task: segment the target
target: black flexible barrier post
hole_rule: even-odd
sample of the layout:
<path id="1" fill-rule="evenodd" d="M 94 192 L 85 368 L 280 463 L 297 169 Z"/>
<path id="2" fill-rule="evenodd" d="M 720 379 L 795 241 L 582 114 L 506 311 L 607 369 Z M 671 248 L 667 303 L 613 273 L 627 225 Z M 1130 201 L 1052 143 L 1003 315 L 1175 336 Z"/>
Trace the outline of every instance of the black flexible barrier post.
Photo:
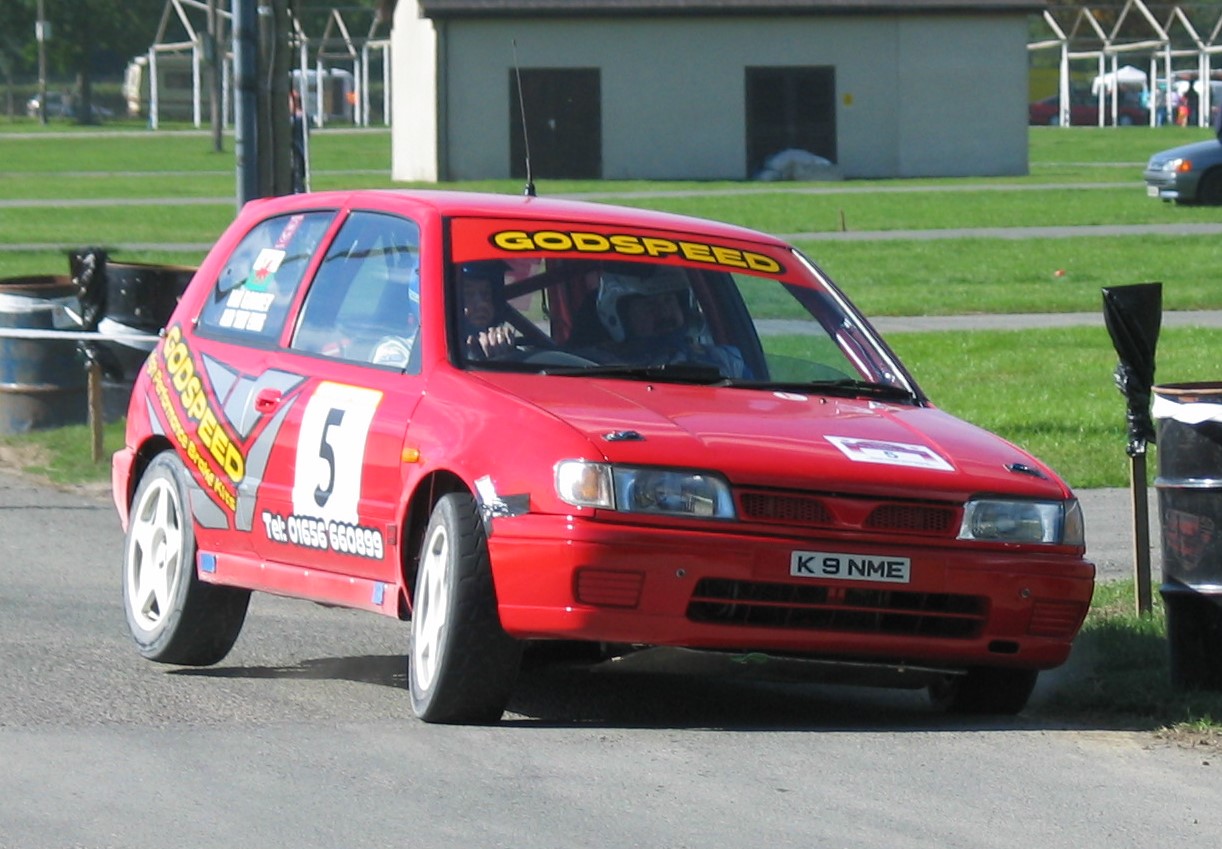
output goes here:
<path id="1" fill-rule="evenodd" d="M 1114 373 L 1115 384 L 1127 400 L 1127 453 L 1130 458 L 1131 497 L 1134 520 L 1134 569 L 1138 614 L 1152 611 L 1152 598 L 1146 452 L 1147 443 L 1155 442 L 1155 431 L 1151 414 L 1151 398 L 1155 368 L 1155 352 L 1161 324 L 1161 283 L 1155 282 L 1102 289 L 1105 324 L 1120 359 Z"/>

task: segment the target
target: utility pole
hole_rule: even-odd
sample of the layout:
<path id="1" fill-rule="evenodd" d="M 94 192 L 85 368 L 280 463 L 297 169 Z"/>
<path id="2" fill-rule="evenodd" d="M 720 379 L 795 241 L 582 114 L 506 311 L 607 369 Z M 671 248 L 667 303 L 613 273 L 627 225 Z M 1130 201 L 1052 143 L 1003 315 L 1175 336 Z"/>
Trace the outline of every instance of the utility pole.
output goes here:
<path id="1" fill-rule="evenodd" d="M 218 153 L 223 152 L 223 119 L 221 99 L 222 89 L 221 75 L 224 55 L 221 44 L 218 22 L 217 0 L 208 0 L 207 15 L 207 33 L 206 54 L 209 61 L 208 76 L 211 127 L 214 151 Z"/>
<path id="2" fill-rule="evenodd" d="M 46 48 L 45 43 L 49 35 L 49 26 L 45 16 L 44 0 L 38 0 L 37 6 L 36 36 L 38 55 L 39 120 L 43 125 L 47 124 L 47 90 L 46 67 Z"/>
<path id="3" fill-rule="evenodd" d="M 260 188 L 262 196 L 276 196 L 292 193 L 291 158 L 291 130 L 288 101 L 289 81 L 291 65 L 289 47 L 290 20 L 287 0 L 266 0 L 259 7 L 258 21 L 260 54 L 260 77 L 266 82 L 259 86 L 259 138 Z"/>
<path id="4" fill-rule="evenodd" d="M 292 193 L 291 128 L 288 99 L 290 63 L 289 44 L 290 18 L 287 0 L 233 0 L 235 84 L 236 93 L 235 140 L 239 208 L 250 199 Z"/>
<path id="5" fill-rule="evenodd" d="M 233 0 L 232 12 L 233 22 L 235 101 L 235 149 L 238 207 L 260 196 L 258 95 L 258 34 L 256 0 Z"/>

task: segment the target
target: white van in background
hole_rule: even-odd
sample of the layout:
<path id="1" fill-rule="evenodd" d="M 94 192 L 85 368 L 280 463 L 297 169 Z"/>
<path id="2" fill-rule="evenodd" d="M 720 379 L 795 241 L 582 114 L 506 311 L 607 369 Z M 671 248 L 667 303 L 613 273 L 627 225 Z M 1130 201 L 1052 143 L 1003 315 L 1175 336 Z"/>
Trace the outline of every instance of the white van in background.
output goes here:
<path id="1" fill-rule="evenodd" d="M 335 121 L 350 122 L 354 120 L 357 95 L 354 74 L 346 69 L 327 68 L 320 71 L 309 68 L 305 73 L 305 89 L 302 88 L 302 70 L 292 70 L 293 87 L 303 93 L 303 105 L 313 125 Z M 156 63 L 158 78 L 157 94 L 158 120 L 194 120 L 195 93 L 191 54 L 158 54 Z M 149 57 L 145 55 L 133 58 L 126 68 L 123 90 L 128 115 L 133 117 L 148 116 L 150 105 Z M 199 93 L 199 114 L 206 117 L 210 112 L 209 90 L 206 82 L 201 78 Z M 231 98 L 222 98 L 225 106 L 231 110 Z M 233 116 L 229 112 L 225 122 L 230 123 Z"/>

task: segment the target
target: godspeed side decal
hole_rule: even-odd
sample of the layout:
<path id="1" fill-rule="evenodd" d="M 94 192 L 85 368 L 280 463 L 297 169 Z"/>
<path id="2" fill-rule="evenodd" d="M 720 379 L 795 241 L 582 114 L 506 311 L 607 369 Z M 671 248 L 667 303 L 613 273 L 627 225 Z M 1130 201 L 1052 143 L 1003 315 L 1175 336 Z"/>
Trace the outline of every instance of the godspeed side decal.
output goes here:
<path id="1" fill-rule="evenodd" d="M 262 511 L 261 517 L 267 538 L 275 542 L 381 560 L 386 551 L 381 530 L 360 525 L 358 512 L 366 444 L 373 417 L 383 395 L 375 390 L 324 381 L 315 389 L 306 403 L 298 439 L 292 497 L 293 513 L 286 517 L 267 510 Z"/>
<path id="2" fill-rule="evenodd" d="M 157 354 L 149 358 L 147 366 L 149 375 L 170 432 L 209 495 L 223 505 L 232 513 L 235 509 L 237 488 L 245 477 L 245 456 L 224 416 L 218 415 L 214 408 L 190 347 L 183 337 L 181 327 L 175 325 L 168 329 Z"/>

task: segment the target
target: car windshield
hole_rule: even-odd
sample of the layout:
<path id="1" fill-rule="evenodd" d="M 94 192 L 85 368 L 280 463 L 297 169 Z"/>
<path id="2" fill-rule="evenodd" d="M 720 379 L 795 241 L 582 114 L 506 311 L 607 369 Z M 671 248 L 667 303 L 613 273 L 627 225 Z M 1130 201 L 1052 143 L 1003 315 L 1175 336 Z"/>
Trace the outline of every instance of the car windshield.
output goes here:
<path id="1" fill-rule="evenodd" d="M 486 251 L 452 261 L 447 274 L 449 321 L 457 364 L 468 369 L 537 373 L 561 378 L 592 377 L 717 385 L 919 402 L 923 399 L 911 377 L 820 270 L 795 250 L 760 252 L 716 246 L 707 255 L 690 249 L 687 255 L 720 259 L 683 262 L 661 256 L 646 261 L 620 256 L 579 257 L 570 252 L 521 250 L 511 255 Z M 608 242 L 601 234 L 587 244 Z"/>

